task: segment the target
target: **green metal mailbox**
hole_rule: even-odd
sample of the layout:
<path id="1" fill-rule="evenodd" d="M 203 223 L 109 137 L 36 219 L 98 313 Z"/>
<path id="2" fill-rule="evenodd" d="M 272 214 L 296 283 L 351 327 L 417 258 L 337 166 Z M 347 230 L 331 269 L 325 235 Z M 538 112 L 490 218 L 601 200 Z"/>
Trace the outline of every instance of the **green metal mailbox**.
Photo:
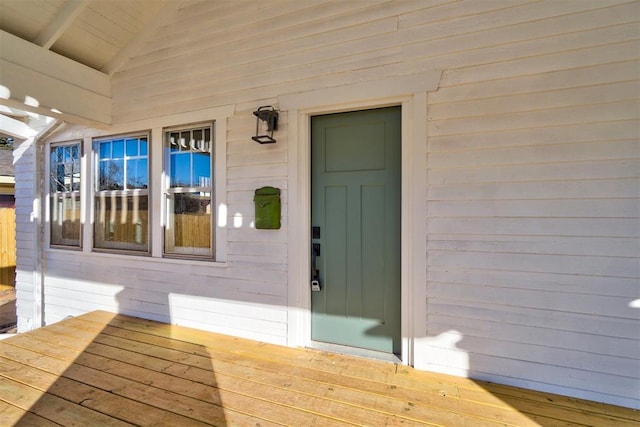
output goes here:
<path id="1" fill-rule="evenodd" d="M 255 229 L 279 229 L 281 225 L 281 208 L 280 189 L 266 186 L 255 190 L 254 200 L 255 206 Z"/>

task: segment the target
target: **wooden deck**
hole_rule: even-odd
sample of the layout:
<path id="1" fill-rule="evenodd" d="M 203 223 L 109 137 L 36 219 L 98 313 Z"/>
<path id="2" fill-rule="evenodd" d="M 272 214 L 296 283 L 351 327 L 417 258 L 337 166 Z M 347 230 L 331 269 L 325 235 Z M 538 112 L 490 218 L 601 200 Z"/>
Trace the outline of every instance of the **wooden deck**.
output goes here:
<path id="1" fill-rule="evenodd" d="M 639 411 L 504 386 L 417 371 L 403 366 L 304 349 L 292 349 L 104 312 L 94 312 L 0 341 L 0 425 L 77 425 L 81 426 L 118 425 L 188 426 L 193 425 L 290 425 L 294 426 L 387 425 L 509 426 L 639 425 Z"/>

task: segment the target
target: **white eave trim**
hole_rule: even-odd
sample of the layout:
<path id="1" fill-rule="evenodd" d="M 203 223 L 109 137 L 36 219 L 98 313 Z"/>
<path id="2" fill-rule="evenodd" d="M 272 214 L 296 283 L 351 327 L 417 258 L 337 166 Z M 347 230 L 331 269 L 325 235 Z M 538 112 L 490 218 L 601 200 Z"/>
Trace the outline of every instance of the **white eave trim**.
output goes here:
<path id="1" fill-rule="evenodd" d="M 4 31 L 0 31 L 0 105 L 6 106 L 49 116 L 69 122 L 101 128 L 111 125 L 112 120 L 112 104 L 110 79 L 108 75 L 92 69 Z"/>
<path id="2" fill-rule="evenodd" d="M 4 115 L 0 114 L 0 131 L 15 138 L 22 139 L 27 139 L 36 136 L 38 132 L 26 124 L 18 120 L 8 117 Z"/>

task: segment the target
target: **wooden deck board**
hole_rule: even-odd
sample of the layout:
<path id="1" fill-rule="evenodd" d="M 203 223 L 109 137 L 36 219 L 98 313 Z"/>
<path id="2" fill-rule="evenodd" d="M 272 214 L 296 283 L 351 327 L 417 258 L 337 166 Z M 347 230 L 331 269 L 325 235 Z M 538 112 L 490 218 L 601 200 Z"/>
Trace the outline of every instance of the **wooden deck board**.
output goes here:
<path id="1" fill-rule="evenodd" d="M 639 425 L 640 414 L 634 410 L 505 386 L 417 371 L 404 366 L 305 349 L 292 349 L 104 312 L 95 312 L 0 341 L 0 425 L 262 425 L 328 425 L 395 425 L 501 426 Z"/>

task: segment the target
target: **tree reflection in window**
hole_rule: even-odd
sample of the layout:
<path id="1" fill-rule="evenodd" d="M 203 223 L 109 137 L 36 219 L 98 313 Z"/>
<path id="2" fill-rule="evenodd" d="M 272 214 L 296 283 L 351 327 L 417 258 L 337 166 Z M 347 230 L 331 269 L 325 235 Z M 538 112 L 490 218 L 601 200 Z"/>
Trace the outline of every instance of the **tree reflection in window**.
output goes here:
<path id="1" fill-rule="evenodd" d="M 49 211 L 50 241 L 52 245 L 79 247 L 81 245 L 80 188 L 81 171 L 80 164 L 81 156 L 80 143 L 66 143 L 53 145 L 50 150 L 49 166 L 50 170 L 49 177 Z"/>
<path id="2" fill-rule="evenodd" d="M 148 227 L 149 223 L 148 206 L 148 135 L 140 135 L 114 138 L 96 141 L 95 150 L 97 157 L 97 170 L 95 199 L 94 240 L 95 248 L 148 251 Z"/>

